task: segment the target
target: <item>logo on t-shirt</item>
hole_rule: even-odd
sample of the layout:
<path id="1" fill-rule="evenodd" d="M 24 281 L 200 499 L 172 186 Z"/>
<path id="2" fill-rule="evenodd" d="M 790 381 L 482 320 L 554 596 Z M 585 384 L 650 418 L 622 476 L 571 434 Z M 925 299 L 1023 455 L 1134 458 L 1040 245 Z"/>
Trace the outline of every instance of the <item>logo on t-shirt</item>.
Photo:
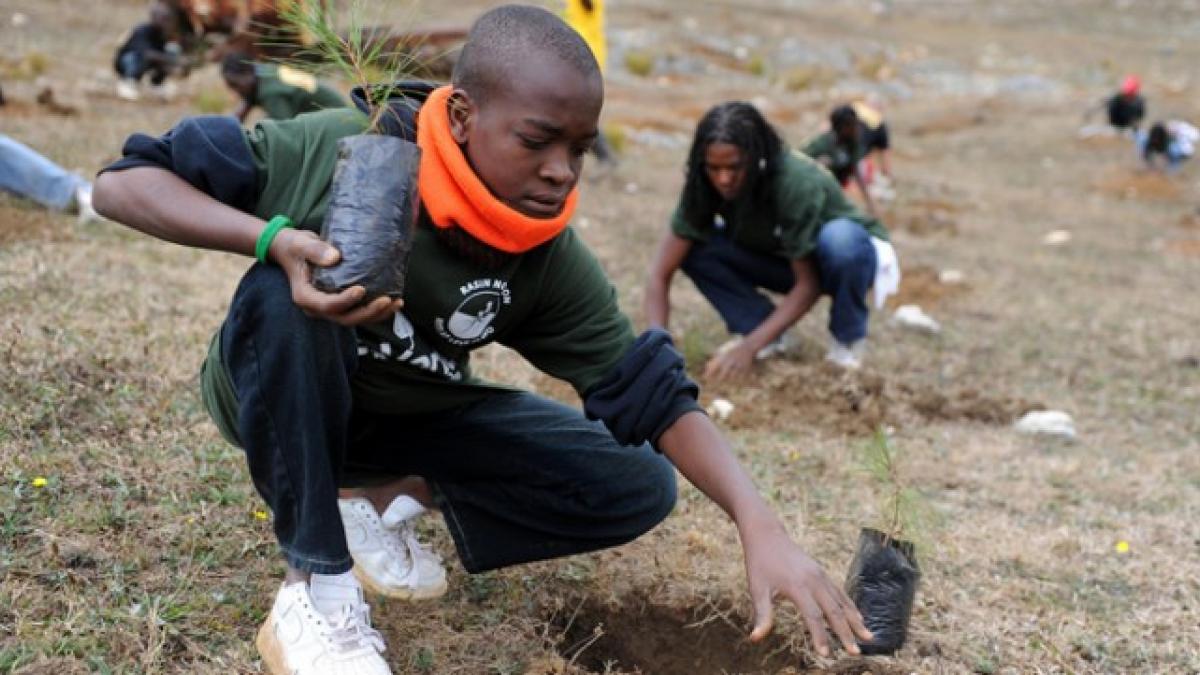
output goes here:
<path id="1" fill-rule="evenodd" d="M 369 356 L 377 360 L 388 360 L 400 362 L 446 378 L 452 381 L 460 381 L 463 377 L 463 373 L 457 361 L 443 355 L 420 338 L 408 317 L 401 312 L 397 312 L 393 319 L 391 335 L 382 339 L 374 339 L 360 335 L 358 345 L 358 356 L 363 357 Z"/>
<path id="2" fill-rule="evenodd" d="M 497 279 L 480 279 L 468 283 L 459 288 L 463 299 L 447 319 L 437 318 L 434 325 L 440 336 L 448 342 L 457 346 L 475 345 L 486 341 L 496 332 L 493 324 L 501 308 L 511 304 L 511 294 L 506 281 Z"/>

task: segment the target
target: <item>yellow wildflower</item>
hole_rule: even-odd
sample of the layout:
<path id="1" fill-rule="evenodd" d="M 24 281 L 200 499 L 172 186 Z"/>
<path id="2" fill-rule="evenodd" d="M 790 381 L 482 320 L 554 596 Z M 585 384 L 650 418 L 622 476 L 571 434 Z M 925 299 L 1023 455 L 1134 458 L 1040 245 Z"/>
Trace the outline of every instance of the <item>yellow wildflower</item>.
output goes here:
<path id="1" fill-rule="evenodd" d="M 39 476 L 33 479 L 31 483 L 33 487 L 38 489 L 46 487 L 48 485 L 48 481 L 45 477 Z"/>
<path id="2" fill-rule="evenodd" d="M 1115 545 L 1115 549 L 1117 553 L 1122 554 L 1127 554 L 1130 550 L 1130 545 L 1128 541 L 1124 540 L 1119 540 Z"/>

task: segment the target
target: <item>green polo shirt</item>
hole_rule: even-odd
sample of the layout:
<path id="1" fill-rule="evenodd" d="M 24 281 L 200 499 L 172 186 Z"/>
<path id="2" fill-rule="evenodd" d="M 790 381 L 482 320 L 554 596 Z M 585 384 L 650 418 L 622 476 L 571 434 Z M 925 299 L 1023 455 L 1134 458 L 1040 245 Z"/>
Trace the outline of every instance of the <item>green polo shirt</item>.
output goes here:
<path id="1" fill-rule="evenodd" d="M 803 153 L 811 158 L 819 160 L 824 159 L 830 171 L 839 182 L 844 183 L 849 180 L 860 161 L 870 152 L 865 126 L 860 128 L 860 134 L 854 143 L 849 147 L 839 144 L 834 133 L 830 131 L 823 133 L 809 141 L 803 149 Z"/>
<path id="2" fill-rule="evenodd" d="M 389 414 L 417 414 L 451 409 L 507 388 L 481 381 L 470 373 L 470 352 L 494 341 L 514 349 L 544 373 L 569 382 L 581 396 L 611 372 L 635 340 L 631 325 L 618 306 L 616 294 L 596 259 L 571 227 L 541 246 L 515 257 L 499 269 L 481 270 L 442 244 L 427 221 L 416 229 L 405 288 L 403 311 L 380 323 L 357 327 L 359 365 L 351 384 L 356 405 L 373 412 Z M 258 172 L 256 215 L 265 219 L 277 214 L 287 215 L 301 228 L 318 231 L 328 203 L 338 138 L 362 132 L 365 118 L 356 111 L 345 109 L 309 114 L 289 121 L 264 121 L 245 134 Z M 236 398 L 220 356 L 220 341 L 215 337 L 201 377 L 205 404 L 224 434 L 236 443 Z"/>
<path id="3" fill-rule="evenodd" d="M 814 250 L 821 227 L 832 220 L 844 218 L 860 223 L 872 236 L 885 240 L 890 239 L 887 231 L 877 219 L 867 216 L 848 200 L 842 189 L 827 170 L 805 155 L 794 151 L 785 151 L 770 191 L 773 208 L 752 210 L 745 204 L 734 203 L 722 212 L 723 231 L 732 242 L 749 250 L 790 259 L 802 259 Z M 683 215 L 682 201 L 676 208 L 671 220 L 671 229 L 678 237 L 698 242 L 706 242 L 720 229 L 714 218 L 704 222 L 689 222 Z"/>
<path id="4" fill-rule="evenodd" d="M 312 75 L 286 66 L 277 66 L 265 64 L 255 64 L 257 83 L 253 104 L 262 107 L 268 118 L 278 120 L 288 120 L 300 114 L 335 108 L 345 108 L 348 104 L 340 94 L 329 86 L 321 83 Z"/>

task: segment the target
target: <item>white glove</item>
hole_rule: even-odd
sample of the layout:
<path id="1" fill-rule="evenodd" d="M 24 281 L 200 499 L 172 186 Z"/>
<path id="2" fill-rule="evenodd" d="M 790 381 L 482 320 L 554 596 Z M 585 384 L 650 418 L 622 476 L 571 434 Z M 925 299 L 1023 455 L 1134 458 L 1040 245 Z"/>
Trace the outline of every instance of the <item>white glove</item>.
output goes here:
<path id="1" fill-rule="evenodd" d="M 898 291 L 901 278 L 901 273 L 898 258 L 894 248 L 891 243 L 872 236 L 871 241 L 875 249 L 877 260 L 877 267 L 873 287 L 873 295 L 874 305 L 877 310 L 882 308 L 887 298 Z"/>

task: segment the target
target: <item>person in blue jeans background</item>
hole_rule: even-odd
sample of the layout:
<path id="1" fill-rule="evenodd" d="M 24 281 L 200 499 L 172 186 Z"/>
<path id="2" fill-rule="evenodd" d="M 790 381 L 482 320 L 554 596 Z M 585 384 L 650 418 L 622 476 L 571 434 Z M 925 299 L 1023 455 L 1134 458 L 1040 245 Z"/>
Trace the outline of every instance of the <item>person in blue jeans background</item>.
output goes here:
<path id="1" fill-rule="evenodd" d="M 148 21 L 135 27 L 123 41 L 114 58 L 113 66 L 119 77 L 116 95 L 121 99 L 133 101 L 140 99 L 139 86 L 142 79 L 148 76 L 153 94 L 162 98 L 169 98 L 173 92 L 166 80 L 170 72 L 180 64 L 180 56 L 176 44 L 172 42 L 177 31 L 175 18 L 170 8 L 161 2 L 154 2 L 150 7 Z"/>
<path id="2" fill-rule="evenodd" d="M 751 104 L 733 100 L 714 107 L 699 122 L 689 154 L 685 186 L 648 277 L 644 310 L 650 326 L 666 328 L 669 320 L 669 284 L 676 270 L 682 269 L 721 316 L 730 332 L 740 338 L 719 350 L 706 366 L 706 375 L 720 379 L 747 373 L 756 358 L 766 358 L 782 349 L 782 335 L 810 310 L 822 293 L 832 298 L 829 329 L 834 339 L 827 360 L 845 368 L 860 367 L 868 320 L 867 292 L 876 286 L 876 301 L 898 285 L 898 265 L 886 231 L 878 220 L 867 216 L 850 203 L 831 173 L 806 156 L 788 149 L 766 119 Z M 784 294 L 777 306 L 760 289 Z"/>
<path id="3" fill-rule="evenodd" d="M 99 219 L 91 204 L 92 185 L 77 174 L 70 172 L 31 148 L 4 134 L 0 134 L 0 189 L 35 202 L 49 209 L 64 211 L 73 209 L 78 213 L 80 222 L 84 223 Z"/>

